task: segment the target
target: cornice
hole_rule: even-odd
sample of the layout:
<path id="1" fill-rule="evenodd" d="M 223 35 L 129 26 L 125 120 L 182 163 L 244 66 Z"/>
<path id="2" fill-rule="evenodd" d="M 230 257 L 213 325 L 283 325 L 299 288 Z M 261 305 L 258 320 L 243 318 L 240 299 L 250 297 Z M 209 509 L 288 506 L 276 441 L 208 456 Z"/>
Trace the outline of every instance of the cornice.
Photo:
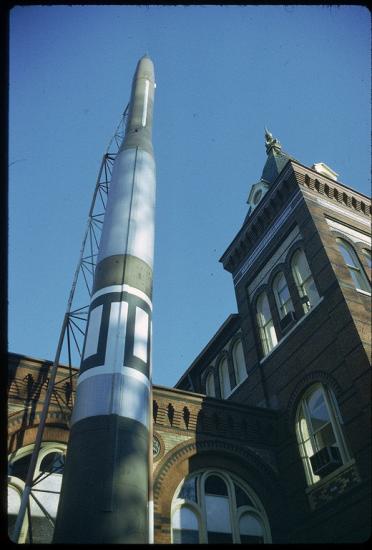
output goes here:
<path id="1" fill-rule="evenodd" d="M 280 215 L 287 200 L 292 194 L 293 188 L 297 186 L 316 195 L 324 196 L 332 202 L 348 211 L 353 211 L 366 219 L 371 219 L 371 202 L 369 198 L 361 193 L 339 182 L 320 174 L 313 169 L 307 167 L 296 161 L 291 159 L 284 168 L 272 185 L 259 204 L 245 222 L 238 233 L 219 260 L 227 271 L 234 272 L 239 266 L 248 253 L 257 245 L 269 225 L 273 224 Z"/>

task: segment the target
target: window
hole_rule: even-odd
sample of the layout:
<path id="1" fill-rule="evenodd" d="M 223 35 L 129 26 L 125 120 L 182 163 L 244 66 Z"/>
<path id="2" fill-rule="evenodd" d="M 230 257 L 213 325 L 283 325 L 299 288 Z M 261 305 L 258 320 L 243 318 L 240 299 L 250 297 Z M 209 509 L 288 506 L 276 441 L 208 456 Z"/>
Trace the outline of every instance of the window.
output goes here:
<path id="1" fill-rule="evenodd" d="M 234 345 L 232 352 L 234 368 L 236 381 L 237 385 L 241 383 L 247 376 L 247 372 L 245 362 L 242 343 L 239 339 Z"/>
<path id="2" fill-rule="evenodd" d="M 173 512 L 172 521 L 172 525 L 173 543 L 186 544 L 194 544 L 199 542 L 199 528 L 197 516 L 188 506 L 181 506 Z"/>
<path id="3" fill-rule="evenodd" d="M 264 355 L 270 352 L 270 351 L 277 343 L 277 338 L 276 333 L 272 319 L 268 299 L 266 293 L 262 293 L 258 298 L 256 307 L 257 311 L 257 318 L 261 341 Z"/>
<path id="4" fill-rule="evenodd" d="M 275 278 L 273 284 L 273 288 L 276 301 L 279 313 L 280 318 L 283 319 L 290 311 L 294 311 L 293 305 L 286 280 L 286 279 L 283 273 L 279 273 Z"/>
<path id="5" fill-rule="evenodd" d="M 60 494 L 64 464 L 65 444 L 47 442 L 42 445 L 35 468 L 34 479 L 38 478 L 38 482 L 32 487 L 30 498 L 31 523 L 32 543 L 52 543 L 54 525 L 50 522 L 56 518 L 57 510 Z M 10 479 L 8 509 L 10 529 L 14 525 L 17 515 L 27 473 L 31 458 L 32 449 L 19 449 L 16 457 L 9 463 L 9 471 Z M 26 528 L 22 528 L 18 543 L 30 543 L 27 531 L 28 517 L 23 521 Z M 13 533 L 9 532 L 11 538 Z"/>
<path id="6" fill-rule="evenodd" d="M 368 282 L 362 266 L 356 253 L 353 247 L 346 241 L 340 238 L 336 238 L 337 243 L 340 251 L 347 266 L 355 287 L 356 289 L 365 291 L 370 292 L 370 285 Z"/>
<path id="7" fill-rule="evenodd" d="M 211 471 L 202 471 L 192 474 L 182 481 L 175 493 L 172 503 L 172 543 L 179 543 L 190 542 L 197 543 L 256 543 L 271 542 L 269 525 L 265 511 L 257 495 L 240 480 L 234 476 L 222 470 L 215 470 Z"/>
<path id="8" fill-rule="evenodd" d="M 336 401 L 331 391 L 317 383 L 307 391 L 298 408 L 296 420 L 296 431 L 301 457 L 303 461 L 308 485 L 313 484 L 348 460 L 348 455 L 341 428 L 341 420 Z"/>
<path id="9" fill-rule="evenodd" d="M 229 374 L 227 358 L 225 357 L 221 362 L 219 368 L 220 381 L 221 393 L 222 398 L 224 398 L 231 394 L 231 390 Z"/>
<path id="10" fill-rule="evenodd" d="M 305 254 L 302 250 L 298 250 L 293 256 L 291 264 L 292 264 L 292 271 L 303 306 L 304 312 L 307 313 L 319 300 L 319 295 L 306 258 Z"/>
<path id="11" fill-rule="evenodd" d="M 206 395 L 210 396 L 215 397 L 215 393 L 214 376 L 213 372 L 211 372 L 207 375 L 206 382 Z"/>

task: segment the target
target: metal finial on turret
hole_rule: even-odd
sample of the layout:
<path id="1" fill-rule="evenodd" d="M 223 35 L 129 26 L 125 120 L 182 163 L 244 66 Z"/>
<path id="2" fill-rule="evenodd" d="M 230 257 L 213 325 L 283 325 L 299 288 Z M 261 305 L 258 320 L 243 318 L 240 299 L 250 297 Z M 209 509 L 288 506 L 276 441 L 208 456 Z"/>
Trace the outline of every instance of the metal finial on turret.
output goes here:
<path id="1" fill-rule="evenodd" d="M 279 141 L 275 138 L 273 136 L 271 132 L 265 127 L 265 144 L 267 155 L 272 150 L 270 149 L 274 149 L 277 151 L 281 151 L 281 145 Z"/>

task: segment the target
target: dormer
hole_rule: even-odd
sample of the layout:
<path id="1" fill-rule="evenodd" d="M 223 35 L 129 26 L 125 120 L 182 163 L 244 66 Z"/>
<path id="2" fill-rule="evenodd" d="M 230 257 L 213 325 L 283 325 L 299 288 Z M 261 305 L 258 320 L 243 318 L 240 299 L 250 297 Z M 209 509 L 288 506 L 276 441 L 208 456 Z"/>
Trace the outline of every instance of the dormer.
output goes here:
<path id="1" fill-rule="evenodd" d="M 247 200 L 248 206 L 249 204 L 250 210 L 249 210 L 251 213 L 254 209 L 256 207 L 267 191 L 270 185 L 263 180 L 261 180 L 253 185 L 252 186 Z"/>

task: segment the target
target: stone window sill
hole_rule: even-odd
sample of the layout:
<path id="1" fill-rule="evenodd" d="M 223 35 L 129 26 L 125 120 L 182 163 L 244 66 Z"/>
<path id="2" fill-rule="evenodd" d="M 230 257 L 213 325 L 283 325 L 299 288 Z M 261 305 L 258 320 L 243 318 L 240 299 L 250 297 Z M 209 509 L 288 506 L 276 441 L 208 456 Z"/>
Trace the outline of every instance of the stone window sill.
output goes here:
<path id="1" fill-rule="evenodd" d="M 360 483 L 361 481 L 354 459 L 352 459 L 340 467 L 336 470 L 314 484 L 305 489 L 311 509 L 314 510 L 331 502 L 335 499 Z"/>

